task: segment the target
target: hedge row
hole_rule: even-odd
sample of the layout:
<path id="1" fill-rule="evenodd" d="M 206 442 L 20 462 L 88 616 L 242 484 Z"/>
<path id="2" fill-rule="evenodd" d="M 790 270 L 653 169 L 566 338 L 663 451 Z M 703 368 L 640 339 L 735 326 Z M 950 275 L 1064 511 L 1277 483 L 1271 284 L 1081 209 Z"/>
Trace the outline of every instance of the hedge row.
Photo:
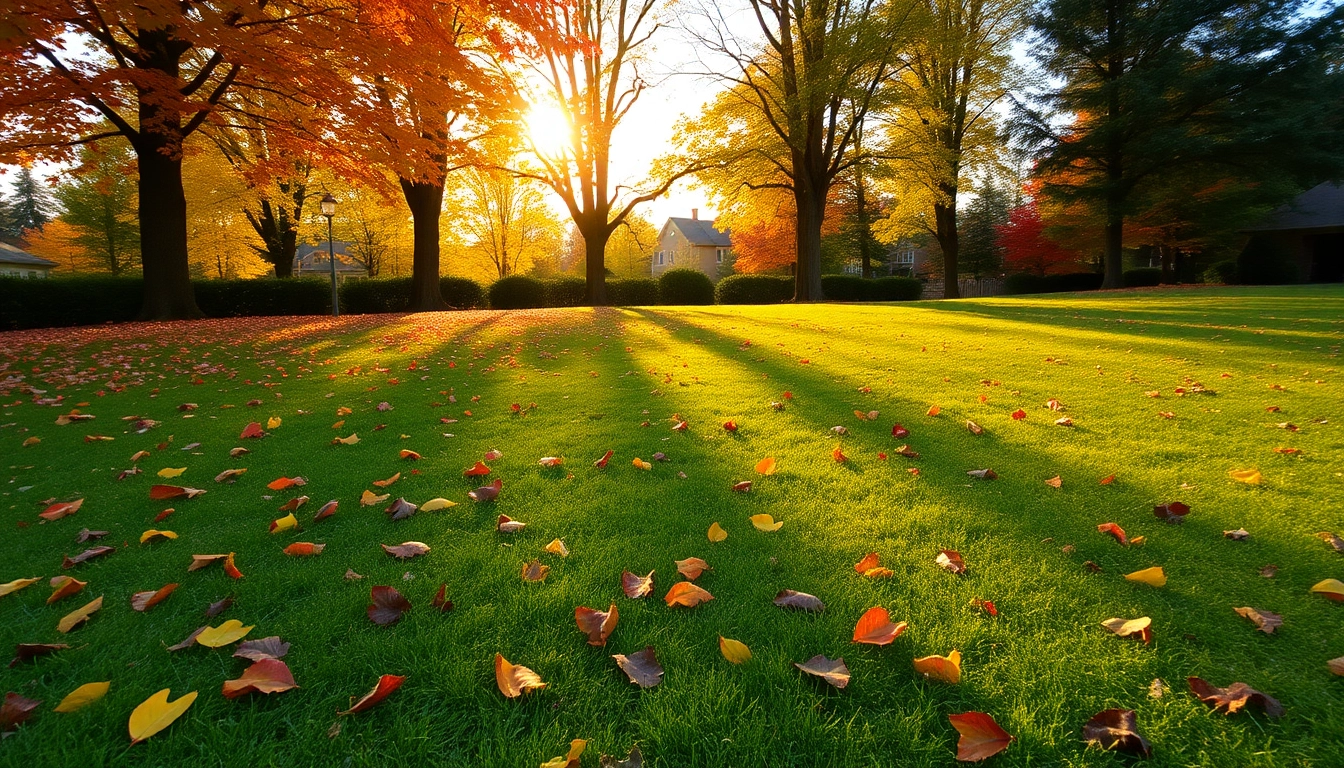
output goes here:
<path id="1" fill-rule="evenodd" d="M 850 275 L 826 275 L 821 278 L 825 299 L 836 301 L 911 301 L 921 298 L 923 284 L 915 278 L 893 277 L 867 279 Z M 733 275 L 723 278 L 716 287 L 715 299 L 718 304 L 769 304 L 789 302 L 795 293 L 794 277 L 763 275 Z"/>
<path id="2" fill-rule="evenodd" d="M 1103 281 L 1103 275 L 1096 273 L 1069 273 L 1065 274 L 1041 276 L 1030 274 L 1016 274 L 1007 276 L 1004 281 L 1004 292 L 1009 295 L 1087 291 L 1099 289 Z"/>

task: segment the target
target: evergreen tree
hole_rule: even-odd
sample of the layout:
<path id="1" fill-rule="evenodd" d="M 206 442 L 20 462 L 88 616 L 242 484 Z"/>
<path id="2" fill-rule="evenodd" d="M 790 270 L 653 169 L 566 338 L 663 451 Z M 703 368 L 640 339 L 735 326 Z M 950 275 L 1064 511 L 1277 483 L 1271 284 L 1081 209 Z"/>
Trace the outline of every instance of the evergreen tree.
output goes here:
<path id="1" fill-rule="evenodd" d="M 1011 203 L 1009 196 L 1000 186 L 987 182 L 980 190 L 961 217 L 959 224 L 959 235 L 960 247 L 958 257 L 959 272 L 972 275 L 977 278 L 1000 274 L 1003 264 L 1003 248 L 998 242 L 997 228 L 1008 222 Z"/>
<path id="2" fill-rule="evenodd" d="M 7 197 L 2 193 L 0 193 L 0 241 L 10 241 L 17 240 L 20 233 L 16 231 L 16 227 L 14 221 L 12 207 Z"/>
<path id="3" fill-rule="evenodd" d="M 26 229 L 41 229 L 52 217 L 55 206 L 51 194 L 35 177 L 30 167 L 24 166 L 12 185 L 13 197 L 10 203 L 9 227 L 19 235 Z"/>

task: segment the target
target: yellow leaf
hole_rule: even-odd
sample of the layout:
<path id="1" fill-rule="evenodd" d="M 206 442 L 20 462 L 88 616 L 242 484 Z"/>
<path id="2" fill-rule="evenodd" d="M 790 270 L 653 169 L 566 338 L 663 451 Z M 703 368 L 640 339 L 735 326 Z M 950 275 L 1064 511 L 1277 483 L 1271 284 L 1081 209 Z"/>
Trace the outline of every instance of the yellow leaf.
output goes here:
<path id="1" fill-rule="evenodd" d="M 82 685 L 69 694 L 55 707 L 54 711 L 62 713 L 68 713 L 76 711 L 102 698 L 108 691 L 110 687 L 110 681 L 106 682 L 95 682 Z"/>
<path id="2" fill-rule="evenodd" d="M 752 656 L 750 649 L 742 642 L 720 636 L 719 641 L 719 645 L 722 655 L 730 662 L 736 664 L 742 664 L 750 660 Z"/>
<path id="3" fill-rule="evenodd" d="M 1128 574 L 1124 577 L 1128 580 L 1144 583 L 1156 587 L 1163 587 L 1167 583 L 1167 579 L 1163 570 L 1161 567 L 1152 567 Z"/>
<path id="4" fill-rule="evenodd" d="M 569 550 L 562 540 L 557 538 L 548 544 L 544 549 L 546 552 L 564 557 L 568 557 Z"/>
<path id="5" fill-rule="evenodd" d="M 0 584 L 0 597 L 16 592 L 40 580 L 40 578 L 22 578 L 4 584 Z"/>
<path id="6" fill-rule="evenodd" d="M 1326 579 L 1316 584 L 1311 588 L 1310 592 L 1321 594 L 1327 598 L 1334 601 L 1344 602 L 1344 583 L 1336 579 Z"/>
<path id="7" fill-rule="evenodd" d="M 353 433 L 349 436 L 344 438 L 337 438 L 332 442 L 347 445 L 358 444 L 359 440 L 357 433 Z"/>
<path id="8" fill-rule="evenodd" d="M 159 477 L 170 478 L 178 477 L 186 471 L 185 467 L 181 468 L 163 468 L 157 473 Z"/>
<path id="9" fill-rule="evenodd" d="M 959 684 L 961 655 L 958 650 L 954 650 L 945 657 L 934 655 L 914 659 L 913 664 L 916 671 L 930 678 L 953 684 Z"/>
<path id="10" fill-rule="evenodd" d="M 420 511 L 425 512 L 436 511 L 442 509 L 454 507 L 458 504 L 443 498 L 435 498 L 426 502 L 420 506 Z"/>
<path id="11" fill-rule="evenodd" d="M 1259 470 L 1253 469 L 1246 469 L 1244 470 L 1233 470 L 1228 473 L 1230 478 L 1236 481 L 1247 484 L 1258 485 L 1262 483 L 1262 476 Z"/>
<path id="12" fill-rule="evenodd" d="M 384 502 L 390 498 L 390 494 L 377 495 L 365 489 L 361 497 L 361 505 L 366 506 L 373 506 Z"/>
<path id="13" fill-rule="evenodd" d="M 243 626 L 239 620 L 229 620 L 216 627 L 207 627 L 197 636 L 196 641 L 199 645 L 215 648 L 221 647 L 235 642 L 246 636 L 254 627 L 250 626 Z"/>
<path id="14" fill-rule="evenodd" d="M 339 420 L 333 424 L 331 428 L 334 430 L 339 430 L 344 426 L 345 422 L 344 420 Z"/>
<path id="15" fill-rule="evenodd" d="M 85 621 L 94 613 L 101 609 L 103 602 L 103 597 L 102 595 L 84 606 L 74 611 L 62 618 L 58 624 L 58 631 L 62 633 L 67 633 Z"/>
<path id="16" fill-rule="evenodd" d="M 718 522 L 713 522 L 710 527 L 707 534 L 709 541 L 714 542 L 721 542 L 725 540 L 729 534 L 720 526 Z"/>
<path id="17" fill-rule="evenodd" d="M 641 458 L 635 457 L 632 462 L 633 466 L 645 470 L 652 470 L 652 463 L 644 461 Z"/>
<path id="18" fill-rule="evenodd" d="M 777 463 L 774 457 L 767 457 L 758 462 L 754 470 L 761 475 L 773 475 L 776 471 Z"/>
<path id="19" fill-rule="evenodd" d="M 31 436 L 24 440 L 21 447 L 29 447 L 41 443 L 41 438 L 35 436 Z"/>
<path id="20" fill-rule="evenodd" d="M 293 529 L 297 527 L 298 521 L 292 512 L 284 517 L 273 521 L 270 527 L 270 532 L 273 534 Z"/>
<path id="21" fill-rule="evenodd" d="M 570 750 L 567 755 L 553 758 L 545 763 L 541 764 L 540 768 L 569 768 L 580 765 L 579 760 L 587 745 L 587 740 L 581 739 L 576 739 L 571 742 Z"/>
<path id="22" fill-rule="evenodd" d="M 197 692 L 193 691 L 172 702 L 168 701 L 170 689 L 163 689 L 139 705 L 133 712 L 129 721 L 129 732 L 133 744 L 147 739 L 161 731 L 177 719 L 190 707 L 197 697 Z"/>
<path id="23" fill-rule="evenodd" d="M 754 515 L 749 518 L 755 528 L 762 531 L 771 532 L 779 530 L 783 524 L 782 520 L 777 522 L 768 514 L 763 513 Z"/>
<path id="24" fill-rule="evenodd" d="M 276 429 L 281 426 L 282 420 L 280 417 L 269 417 L 267 424 L 267 428 L 272 430 Z"/>
<path id="25" fill-rule="evenodd" d="M 176 539 L 178 536 L 175 532 L 166 530 L 162 531 L 154 529 L 149 529 L 143 533 L 139 540 L 141 544 L 145 543 L 150 540 L 156 538 Z"/>

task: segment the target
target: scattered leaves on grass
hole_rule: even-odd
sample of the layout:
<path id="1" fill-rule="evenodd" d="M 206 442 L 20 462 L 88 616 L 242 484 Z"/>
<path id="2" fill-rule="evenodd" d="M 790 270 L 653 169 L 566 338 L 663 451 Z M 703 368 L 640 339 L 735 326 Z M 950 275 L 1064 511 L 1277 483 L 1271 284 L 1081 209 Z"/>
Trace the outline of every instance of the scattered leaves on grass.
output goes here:
<path id="1" fill-rule="evenodd" d="M 1061 488 L 1062 484 L 1062 478 L 1058 475 L 1056 475 L 1044 481 L 1046 485 L 1055 488 Z"/>
<path id="2" fill-rule="evenodd" d="M 1187 514 L 1191 511 L 1189 506 L 1178 501 L 1156 505 L 1154 508 L 1154 516 L 1170 524 L 1177 524 L 1183 522 Z"/>
<path id="3" fill-rule="evenodd" d="M 342 716 L 363 712 L 375 706 L 400 687 L 406 681 L 406 676 L 390 675 L 382 675 L 373 689 L 358 700 L 347 710 L 337 713 Z"/>
<path id="4" fill-rule="evenodd" d="M 196 571 L 206 567 L 216 562 L 222 563 L 226 574 L 235 579 L 242 578 L 242 575 L 235 566 L 234 553 L 225 554 L 199 555 L 192 554 L 192 562 L 188 567 L 188 571 Z"/>
<path id="5" fill-rule="evenodd" d="M 752 656 L 750 649 L 743 642 L 719 636 L 719 646 L 721 653 L 725 659 L 734 664 L 742 664 L 750 660 Z"/>
<path id="6" fill-rule="evenodd" d="M 644 689 L 656 686 L 662 681 L 664 670 L 657 660 L 653 646 L 647 646 L 644 650 L 630 655 L 616 654 L 612 656 L 618 665 L 627 675 L 631 682 Z"/>
<path id="7" fill-rule="evenodd" d="M 441 583 L 437 591 L 432 599 L 431 604 L 441 612 L 447 612 L 453 610 L 454 606 L 453 602 L 446 597 L 446 583 Z"/>
<path id="8" fill-rule="evenodd" d="M 931 655 L 914 659 L 913 664 L 915 671 L 921 674 L 926 678 L 937 680 L 951 684 L 959 684 L 961 672 L 961 655 L 959 651 L 953 650 L 946 656 Z"/>
<path id="9" fill-rule="evenodd" d="M 278 511 L 285 512 L 291 512 L 298 509 L 308 502 L 310 497 L 303 495 L 290 500 L 280 507 Z"/>
<path id="10" fill-rule="evenodd" d="M 979 762 L 1004 751 L 1015 738 L 1002 729 L 989 714 L 974 711 L 950 715 L 948 719 L 960 735 L 958 742 L 956 760 L 963 762 Z"/>
<path id="11" fill-rule="evenodd" d="M 249 693 L 261 693 L 266 694 L 281 693 L 298 687 L 288 667 L 284 662 L 274 658 L 267 658 L 255 662 L 245 670 L 238 679 L 225 681 L 222 690 L 223 696 L 228 699 L 233 699 Z"/>
<path id="12" fill-rule="evenodd" d="M 1319 594 L 1330 600 L 1338 602 L 1344 602 L 1344 583 L 1336 579 L 1325 579 L 1312 586 L 1310 590 L 1313 593 Z"/>
<path id="13" fill-rule="evenodd" d="M 522 580 L 532 582 L 536 582 L 543 581 L 549 573 L 550 566 L 541 563 L 539 560 L 534 559 L 522 565 L 521 576 Z"/>
<path id="14" fill-rule="evenodd" d="M 197 698 L 197 691 L 190 692 L 171 702 L 169 701 L 170 689 L 162 689 L 137 706 L 130 716 L 128 730 L 133 744 L 146 740 L 169 726 L 187 710 Z"/>
<path id="15" fill-rule="evenodd" d="M 538 464 L 544 468 L 552 469 L 563 466 L 564 462 L 562 457 L 547 456 L 549 457 L 543 457 L 539 460 Z"/>
<path id="16" fill-rule="evenodd" d="M 1279 717 L 1285 712 L 1279 701 L 1241 682 L 1236 682 L 1225 688 L 1215 687 L 1199 677 L 1192 676 L 1187 678 L 1188 685 L 1195 696 L 1205 703 L 1213 706 L 1216 712 L 1221 709 L 1229 716 L 1248 706 L 1259 707 L 1268 717 Z"/>
<path id="17" fill-rule="evenodd" d="M 941 550 L 935 561 L 938 566 L 954 574 L 964 574 L 966 571 L 966 566 L 959 551 L 953 550 Z"/>
<path id="18" fill-rule="evenodd" d="M 180 584 L 170 583 L 157 590 L 142 591 L 134 593 L 131 598 L 131 607 L 138 612 L 144 612 L 166 599 Z"/>
<path id="19" fill-rule="evenodd" d="M 714 599 L 712 594 L 689 581 L 683 581 L 673 585 L 664 598 L 666 605 L 673 606 L 694 607 L 702 603 Z"/>
<path id="20" fill-rule="evenodd" d="M 286 531 L 296 529 L 298 525 L 297 519 L 292 512 L 284 517 L 274 520 L 270 525 L 269 532 L 272 534 L 280 533 Z"/>
<path id="21" fill-rule="evenodd" d="M 362 506 L 375 506 L 384 502 L 390 498 L 390 494 L 377 495 L 370 491 L 366 490 L 362 493 L 360 502 Z"/>
<path id="22" fill-rule="evenodd" d="M 227 469 L 218 474 L 213 480 L 217 483 L 234 483 L 239 477 L 247 472 L 247 468 L 234 468 Z"/>
<path id="23" fill-rule="evenodd" d="M 575 609 L 575 619 L 579 630 L 587 635 L 589 645 L 596 646 L 604 646 L 615 627 L 619 618 L 617 607 L 613 602 L 607 612 L 604 612 L 584 606 L 580 606 Z"/>
<path id="24" fill-rule="evenodd" d="M 1097 525 L 1097 531 L 1111 535 L 1122 545 L 1128 545 L 1129 541 L 1125 532 L 1117 523 L 1109 522 Z"/>
<path id="25" fill-rule="evenodd" d="M 785 521 L 775 521 L 771 515 L 764 513 L 752 515 L 749 519 L 754 527 L 760 531 L 769 532 L 779 531 Z"/>
<path id="26" fill-rule="evenodd" d="M 1101 622 L 1101 626 L 1120 637 L 1134 636 L 1146 644 L 1150 643 L 1152 637 L 1151 624 L 1151 618 L 1146 616 L 1134 619 L 1111 618 Z"/>
<path id="27" fill-rule="evenodd" d="M 207 647 L 218 648 L 234 643 L 246 636 L 255 626 L 244 626 L 240 621 L 231 619 L 224 622 L 217 627 L 207 627 L 196 636 L 196 643 Z"/>
<path id="28" fill-rule="evenodd" d="M 178 477 L 186 471 L 186 467 L 180 468 L 163 468 L 158 471 L 157 476 L 169 479 Z"/>
<path id="29" fill-rule="evenodd" d="M 568 557 L 569 550 L 562 540 L 557 538 L 548 543 L 543 549 L 544 552 L 562 557 Z"/>
<path id="30" fill-rule="evenodd" d="M 1272 634 L 1283 623 L 1281 615 L 1249 607 L 1234 607 L 1234 611 L 1255 624 L 1258 630 L 1266 634 Z"/>
<path id="31" fill-rule="evenodd" d="M 1334 551 L 1344 553 L 1344 539 L 1331 532 L 1318 532 L 1315 536 L 1326 542 Z"/>
<path id="32" fill-rule="evenodd" d="M 614 450 L 607 450 L 603 456 L 594 462 L 594 466 L 598 468 L 605 468 L 614 454 Z"/>
<path id="33" fill-rule="evenodd" d="M 359 443 L 360 440 L 357 433 L 353 433 L 347 437 L 341 438 L 340 437 L 332 439 L 332 444 L 353 445 Z"/>
<path id="34" fill-rule="evenodd" d="M 823 612 L 826 606 L 820 599 L 813 595 L 789 589 L 784 589 L 777 594 L 773 601 L 776 606 L 809 612 Z"/>
<path id="35" fill-rule="evenodd" d="M 740 493 L 747 493 L 751 491 L 752 485 L 752 481 L 747 481 L 735 482 L 731 487 L 732 491 Z"/>
<path id="36" fill-rule="evenodd" d="M 890 569 L 880 566 L 878 553 L 874 552 L 869 552 L 853 567 L 855 571 L 869 578 L 887 578 L 895 574 Z"/>
<path id="37" fill-rule="evenodd" d="M 887 609 L 878 605 L 866 611 L 856 624 L 853 634 L 853 641 L 857 643 L 877 645 L 888 645 L 901 635 L 907 627 L 906 622 L 892 623 Z"/>
<path id="38" fill-rule="evenodd" d="M 396 546 L 380 545 L 384 551 L 393 557 L 399 559 L 407 559 L 423 555 L 430 551 L 430 547 L 422 542 L 408 541 Z"/>
<path id="39" fill-rule="evenodd" d="M 1344 657 L 1339 657 L 1328 661 L 1327 664 L 1328 669 L 1335 675 L 1344 676 Z"/>
<path id="40" fill-rule="evenodd" d="M 1134 572 L 1125 575 L 1126 580 L 1147 584 L 1154 587 L 1163 587 L 1167 582 L 1167 578 L 1162 568 L 1160 567 L 1152 567 Z"/>
<path id="41" fill-rule="evenodd" d="M 653 579 L 654 571 L 650 571 L 646 576 L 639 576 L 627 570 L 622 572 L 622 588 L 627 597 L 633 599 L 641 599 L 651 594 L 653 590 Z"/>
<path id="42" fill-rule="evenodd" d="M 502 480 L 496 479 L 492 485 L 481 487 L 469 492 L 468 495 L 473 501 L 480 502 L 492 501 L 497 498 L 502 488 Z"/>
<path id="43" fill-rule="evenodd" d="M 437 511 L 458 506 L 455 502 L 442 498 L 435 498 L 425 502 L 420 507 L 420 511 L 425 512 Z"/>
<path id="44" fill-rule="evenodd" d="M 1085 742 L 1107 750 L 1112 750 L 1146 758 L 1151 756 L 1151 747 L 1147 740 L 1137 732 L 1135 710 L 1114 708 L 1105 710 L 1093 716 L 1082 728 L 1082 736 Z"/>
<path id="45" fill-rule="evenodd" d="M 103 604 L 103 595 L 63 617 L 58 623 L 57 630 L 61 633 L 67 633 L 85 622 L 96 612 L 100 610 Z"/>
<path id="46" fill-rule="evenodd" d="M 846 688 L 850 680 L 850 673 L 842 658 L 831 659 L 819 654 L 802 663 L 795 662 L 794 666 L 806 673 L 817 677 L 838 689 Z"/>
<path id="47" fill-rule="evenodd" d="M 966 424 L 966 429 L 973 434 L 978 436 L 984 434 L 984 428 L 975 422 L 967 419 Z"/>
<path id="48" fill-rule="evenodd" d="M 497 685 L 502 694 L 509 698 L 516 698 L 531 690 L 544 689 L 548 685 L 532 670 L 524 666 L 511 664 L 500 654 L 496 652 L 495 661 L 495 672 Z"/>
<path id="49" fill-rule="evenodd" d="M 724 541 L 728 536 L 727 532 L 720 525 L 717 521 L 712 523 L 707 532 L 707 537 L 710 542 L 718 543 Z"/>
<path id="50" fill-rule="evenodd" d="M 647 471 L 652 470 L 652 463 L 645 461 L 638 457 L 635 457 L 632 461 L 632 465 L 637 468 Z"/>
<path id="51" fill-rule="evenodd" d="M 110 690 L 110 681 L 104 682 L 94 682 L 81 685 L 69 694 L 52 710 L 61 713 L 69 713 L 74 712 L 99 700 Z"/>
<path id="52" fill-rule="evenodd" d="M 184 640 L 172 646 L 167 646 L 166 650 L 173 652 L 183 650 L 196 644 L 196 641 L 200 634 L 208 628 L 207 626 L 201 626 L 195 630 Z"/>
<path id="53" fill-rule="evenodd" d="M 372 481 L 371 484 L 376 487 L 382 488 L 386 488 L 397 482 L 401 477 L 401 473 L 399 472 L 385 479 Z"/>

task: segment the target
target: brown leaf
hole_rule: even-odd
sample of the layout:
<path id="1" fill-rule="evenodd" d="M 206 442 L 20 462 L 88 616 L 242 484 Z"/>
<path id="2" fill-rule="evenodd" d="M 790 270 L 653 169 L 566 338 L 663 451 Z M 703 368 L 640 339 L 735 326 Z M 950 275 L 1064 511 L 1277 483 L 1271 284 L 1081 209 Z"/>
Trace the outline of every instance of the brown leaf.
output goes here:
<path id="1" fill-rule="evenodd" d="M 1189 506 L 1178 501 L 1156 505 L 1154 508 L 1154 516 L 1170 524 L 1177 524 L 1183 522 L 1186 515 L 1191 511 Z"/>
<path id="2" fill-rule="evenodd" d="M 1223 709 L 1227 715 L 1233 714 L 1249 705 L 1257 706 L 1270 717 L 1278 717 L 1283 715 L 1284 711 L 1280 702 L 1264 693 L 1260 692 L 1241 682 L 1235 682 L 1224 689 L 1213 686 L 1199 677 L 1192 676 L 1187 678 L 1188 685 L 1195 696 L 1205 703 L 1213 706 L 1215 710 Z"/>
<path id="3" fill-rule="evenodd" d="M 786 589 L 778 593 L 773 601 L 776 606 L 809 612 L 822 612 L 825 608 L 824 603 L 818 598 L 813 595 Z"/>
<path id="4" fill-rule="evenodd" d="M 959 733 L 958 750 L 955 760 L 963 762 L 975 762 L 984 760 L 1005 750 L 1015 738 L 1002 729 L 990 715 L 975 711 L 949 715 L 949 720 Z"/>
<path id="5" fill-rule="evenodd" d="M 406 676 L 388 675 L 382 675 L 374 689 L 354 703 L 351 708 L 338 714 L 344 716 L 364 711 L 373 707 L 382 701 L 404 683 Z"/>
<path id="6" fill-rule="evenodd" d="M 1278 570 L 1278 566 L 1270 564 L 1261 568 L 1259 572 L 1262 577 L 1267 578 L 1274 578 Z"/>
<path id="7" fill-rule="evenodd" d="M 538 560 L 535 559 L 523 565 L 521 573 L 521 578 L 525 581 L 535 582 L 542 581 L 547 577 L 550 569 L 548 565 L 543 564 Z"/>
<path id="8" fill-rule="evenodd" d="M 986 468 L 987 469 L 971 470 L 967 471 L 967 474 L 973 478 L 985 480 L 993 480 L 998 478 L 998 476 L 992 469 Z"/>
<path id="9" fill-rule="evenodd" d="M 197 637 L 209 627 L 207 626 L 201 626 L 195 630 L 184 640 L 172 646 L 167 647 L 168 651 L 173 652 L 183 650 L 196 644 Z"/>
<path id="10" fill-rule="evenodd" d="M 285 657 L 292 644 L 282 641 L 277 635 L 265 638 L 245 641 L 239 644 L 235 650 L 234 657 L 247 659 L 255 662 L 270 659 L 279 659 Z"/>
<path id="11" fill-rule="evenodd" d="M 34 710 L 41 705 L 42 701 L 28 699 L 13 692 L 7 692 L 3 701 L 0 705 L 0 734 L 7 736 L 18 728 L 20 724 L 30 718 Z"/>
<path id="12" fill-rule="evenodd" d="M 794 663 L 794 666 L 806 673 L 820 678 L 835 687 L 841 689 L 845 688 L 850 680 L 850 673 L 842 658 L 830 659 L 823 655 L 818 655 L 802 663 Z"/>
<path id="13" fill-rule="evenodd" d="M 215 483 L 232 483 L 236 482 L 237 478 L 247 472 L 247 468 L 231 468 L 223 471 L 214 478 Z"/>
<path id="14" fill-rule="evenodd" d="M 1344 676 L 1344 656 L 1327 661 L 1327 668 L 1334 674 L 1340 676 Z"/>
<path id="15" fill-rule="evenodd" d="M 1238 529 L 1236 530 L 1227 530 L 1223 531 L 1224 537 L 1235 541 L 1243 541 L 1248 540 L 1250 533 L 1244 529 Z"/>
<path id="16" fill-rule="evenodd" d="M 694 557 L 675 561 L 678 571 L 689 580 L 693 581 L 705 571 L 713 570 L 704 560 Z"/>
<path id="17" fill-rule="evenodd" d="M 16 645 L 16 657 L 7 665 L 11 668 L 28 661 L 36 657 L 52 653 L 56 651 L 70 648 L 65 644 L 48 644 L 44 643 L 34 644 L 21 643 Z"/>
<path id="18" fill-rule="evenodd" d="M 613 603 L 607 612 L 603 612 L 583 606 L 575 608 L 575 619 L 579 629 L 588 636 L 588 644 L 594 646 L 604 646 L 618 621 L 618 613 L 617 606 Z"/>
<path id="19" fill-rule="evenodd" d="M 387 553 L 395 558 L 402 559 L 407 559 L 426 554 L 430 551 L 430 547 L 422 542 L 409 541 L 396 546 L 380 545 Z"/>
<path id="20" fill-rule="evenodd" d="M 497 498 L 502 488 L 502 480 L 496 479 L 492 485 L 481 487 L 467 494 L 473 501 L 482 502 L 491 501 Z"/>
<path id="21" fill-rule="evenodd" d="M 954 574 L 962 574 L 966 572 L 966 566 L 960 553 L 954 550 L 941 550 L 935 561 L 938 566 Z"/>
<path id="22" fill-rule="evenodd" d="M 112 553 L 115 549 L 109 546 L 99 546 L 88 549 L 74 557 L 66 556 L 61 567 L 67 569 L 86 561 Z"/>
<path id="23" fill-rule="evenodd" d="M 446 597 L 446 583 L 441 583 L 439 588 L 432 600 L 432 605 L 437 608 L 442 612 L 451 611 L 454 607 L 453 602 Z"/>
<path id="24" fill-rule="evenodd" d="M 700 604 L 714 599 L 712 594 L 690 582 L 684 581 L 673 585 L 664 598 L 665 602 L 669 607 L 674 606 L 694 607 Z"/>
<path id="25" fill-rule="evenodd" d="M 1113 708 L 1105 710 L 1093 716 L 1082 728 L 1082 736 L 1085 742 L 1096 745 L 1103 749 L 1116 751 L 1147 758 L 1151 756 L 1151 747 L 1145 738 L 1136 731 L 1136 715 L 1133 710 Z"/>
<path id="26" fill-rule="evenodd" d="M 653 647 L 649 646 L 642 651 L 628 656 L 620 654 L 612 655 L 618 665 L 627 675 L 632 683 L 639 685 L 642 689 L 654 687 L 662 681 L 664 671 L 657 661 Z"/>
<path id="27" fill-rule="evenodd" d="M 497 685 L 500 691 L 508 698 L 516 698 L 529 691 L 541 689 L 547 686 L 535 672 L 524 666 L 511 664 L 498 652 L 495 657 L 495 669 Z"/>
<path id="28" fill-rule="evenodd" d="M 1271 635 L 1283 623 L 1281 615 L 1249 607 L 1238 607 L 1233 609 L 1240 615 L 1254 623 L 1258 630 Z"/>
<path id="29" fill-rule="evenodd" d="M 193 498 L 205 494 L 205 490 L 179 486 L 161 485 L 153 485 L 150 490 L 150 498 L 153 500 L 164 500 L 178 498 Z"/>
<path id="30" fill-rule="evenodd" d="M 408 502 L 403 498 L 399 497 L 388 506 L 385 511 L 393 521 L 407 518 L 415 514 L 417 510 L 417 506 Z"/>
<path id="31" fill-rule="evenodd" d="M 206 611 L 207 618 L 214 618 L 226 610 L 234 604 L 234 597 L 227 597 L 219 601 L 211 604 Z"/>
<path id="32" fill-rule="evenodd" d="M 966 428 L 973 434 L 978 436 L 983 434 L 984 430 L 982 427 L 973 421 L 969 420 L 966 423 Z"/>
<path id="33" fill-rule="evenodd" d="M 132 595 L 131 601 L 132 609 L 138 612 L 143 612 L 156 605 L 163 600 L 180 585 L 176 583 L 170 583 L 157 590 L 137 592 Z"/>
<path id="34" fill-rule="evenodd" d="M 90 540 L 99 539 L 108 535 L 109 531 L 94 531 L 84 527 L 77 536 L 77 543 L 84 543 Z"/>
<path id="35" fill-rule="evenodd" d="M 411 603 L 394 588 L 390 586 L 374 586 L 371 590 L 371 599 L 373 604 L 367 607 L 367 615 L 373 622 L 382 626 L 387 626 L 397 623 L 405 612 L 411 608 Z"/>
<path id="36" fill-rule="evenodd" d="M 262 693 L 267 694 L 284 692 L 298 687 L 289 669 L 285 663 L 275 658 L 266 658 L 257 661 L 246 669 L 238 679 L 224 682 L 222 691 L 225 698 L 234 699 L 248 693 Z"/>
<path id="37" fill-rule="evenodd" d="M 1316 537 L 1324 541 L 1334 549 L 1334 551 L 1344 553 L 1344 540 L 1337 535 L 1331 532 L 1317 532 Z"/>
<path id="38" fill-rule="evenodd" d="M 641 599 L 651 594 L 653 590 L 653 579 L 654 571 L 650 571 L 647 576 L 639 576 L 626 570 L 622 574 L 622 588 L 627 597 L 633 599 Z"/>

